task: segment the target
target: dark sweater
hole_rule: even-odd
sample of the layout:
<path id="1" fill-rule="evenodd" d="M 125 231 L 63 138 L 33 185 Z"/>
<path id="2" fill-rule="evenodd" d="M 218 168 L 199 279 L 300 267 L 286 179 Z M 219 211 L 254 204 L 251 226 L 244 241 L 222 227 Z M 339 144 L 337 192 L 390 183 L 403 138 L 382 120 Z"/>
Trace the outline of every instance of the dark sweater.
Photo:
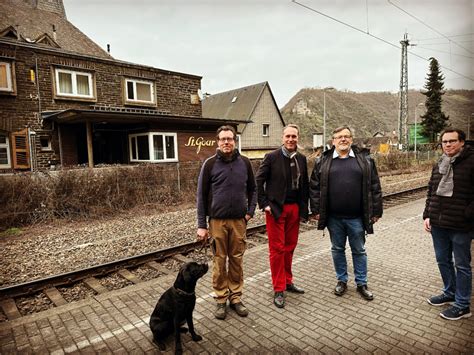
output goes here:
<path id="1" fill-rule="evenodd" d="M 339 158 L 333 159 L 329 173 L 329 192 L 328 196 L 329 206 L 329 215 L 338 218 L 357 218 L 361 217 L 363 213 L 362 200 L 362 172 L 355 158 L 349 157 L 344 159 Z"/>
<path id="2" fill-rule="evenodd" d="M 253 171 L 249 160 L 246 156 L 241 156 L 236 149 L 230 159 L 225 158 L 218 150 L 216 155 L 209 158 L 204 162 L 198 179 L 197 206 L 198 228 L 207 228 L 207 224 L 206 217 L 224 219 L 235 219 L 244 218 L 246 214 L 253 216 L 256 206 L 256 186 Z"/>

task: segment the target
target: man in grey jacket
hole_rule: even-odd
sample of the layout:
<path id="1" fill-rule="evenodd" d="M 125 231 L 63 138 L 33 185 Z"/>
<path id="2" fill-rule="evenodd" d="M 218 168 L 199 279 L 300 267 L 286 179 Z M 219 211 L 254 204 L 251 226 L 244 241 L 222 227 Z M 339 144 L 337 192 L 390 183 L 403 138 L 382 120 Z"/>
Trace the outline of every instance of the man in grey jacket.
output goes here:
<path id="1" fill-rule="evenodd" d="M 247 223 L 253 216 L 256 206 L 256 187 L 253 171 L 249 159 L 239 154 L 236 145 L 236 132 L 232 126 L 222 126 L 217 131 L 218 148 L 215 154 L 204 162 L 199 176 L 197 196 L 197 212 L 198 224 L 197 235 L 199 240 L 206 241 L 210 234 L 213 239 L 213 248 L 214 256 L 212 274 L 213 287 L 217 304 L 214 316 L 218 319 L 226 319 L 226 301 L 230 301 L 230 307 L 235 310 L 238 315 L 244 317 L 248 315 L 248 311 L 241 301 L 243 286 L 243 257 L 246 245 L 246 231 Z M 209 216 L 209 228 L 205 218 Z"/>

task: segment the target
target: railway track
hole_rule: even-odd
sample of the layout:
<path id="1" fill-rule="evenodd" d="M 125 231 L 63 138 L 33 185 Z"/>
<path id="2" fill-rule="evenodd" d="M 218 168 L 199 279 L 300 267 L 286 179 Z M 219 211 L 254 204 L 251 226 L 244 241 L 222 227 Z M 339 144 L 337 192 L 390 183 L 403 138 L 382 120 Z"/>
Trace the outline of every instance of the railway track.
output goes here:
<path id="1" fill-rule="evenodd" d="M 31 297 L 40 293 L 44 294 L 53 306 L 60 306 L 68 303 L 60 289 L 83 283 L 94 294 L 100 294 L 110 291 L 100 281 L 101 277 L 115 273 L 120 278 L 126 280 L 128 285 L 144 281 L 131 271 L 135 268 L 144 267 L 155 271 L 157 275 L 165 275 L 175 272 L 162 264 L 167 260 L 174 259 L 179 265 L 193 259 L 187 257 L 187 255 L 203 248 L 201 242 L 190 242 L 167 248 L 110 262 L 103 264 L 66 273 L 56 275 L 19 284 L 0 288 L 0 307 L 5 316 L 5 320 L 12 320 L 22 316 L 17 306 L 16 299 Z M 424 186 L 388 194 L 383 196 L 384 208 L 389 208 L 412 200 L 416 198 L 422 198 L 426 193 L 426 186 Z M 259 225 L 247 228 L 249 248 L 266 242 L 266 230 L 265 225 Z M 301 224 L 302 230 L 309 230 L 316 227 L 310 224 Z M 211 255 L 205 252 L 200 257 L 206 257 L 210 259 Z"/>

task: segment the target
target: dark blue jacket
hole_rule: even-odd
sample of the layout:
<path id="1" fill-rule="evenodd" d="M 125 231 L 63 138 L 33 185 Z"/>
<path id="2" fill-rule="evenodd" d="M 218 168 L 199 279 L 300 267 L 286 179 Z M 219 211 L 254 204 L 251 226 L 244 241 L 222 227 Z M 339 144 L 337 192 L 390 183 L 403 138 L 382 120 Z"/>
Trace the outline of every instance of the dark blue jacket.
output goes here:
<path id="1" fill-rule="evenodd" d="M 205 161 L 202 166 L 198 181 L 197 200 L 197 206 L 198 228 L 207 228 L 207 224 L 206 217 L 222 219 L 235 219 L 244 218 L 246 214 L 253 216 L 256 206 L 256 188 L 253 170 L 250 162 L 248 158 L 240 155 L 236 149 L 230 159 L 226 159 L 218 149 L 217 153 Z"/>

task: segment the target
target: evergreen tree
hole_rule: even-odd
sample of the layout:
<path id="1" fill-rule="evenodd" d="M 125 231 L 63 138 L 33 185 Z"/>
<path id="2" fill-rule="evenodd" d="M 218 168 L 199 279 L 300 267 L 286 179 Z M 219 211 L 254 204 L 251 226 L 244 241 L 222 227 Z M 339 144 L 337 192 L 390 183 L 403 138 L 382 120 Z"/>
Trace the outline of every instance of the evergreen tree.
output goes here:
<path id="1" fill-rule="evenodd" d="M 427 137 L 429 137 L 431 142 L 435 142 L 439 133 L 448 125 L 447 122 L 449 118 L 442 110 L 442 95 L 444 95 L 444 84 L 443 82 L 444 78 L 440 71 L 438 61 L 432 57 L 430 59 L 430 71 L 427 78 L 427 81 L 424 87 L 427 91 L 421 93 L 427 97 L 425 102 L 426 112 L 421 118 L 422 134 Z"/>

